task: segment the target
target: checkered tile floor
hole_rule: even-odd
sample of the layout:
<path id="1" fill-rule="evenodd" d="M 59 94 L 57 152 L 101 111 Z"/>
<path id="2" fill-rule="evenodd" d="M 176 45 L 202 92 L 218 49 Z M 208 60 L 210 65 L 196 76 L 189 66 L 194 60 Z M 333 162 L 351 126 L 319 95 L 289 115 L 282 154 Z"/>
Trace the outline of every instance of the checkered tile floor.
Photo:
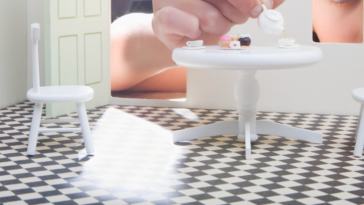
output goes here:
<path id="1" fill-rule="evenodd" d="M 226 135 L 173 144 L 171 131 L 237 118 L 236 111 L 196 109 L 180 109 L 126 106 L 106 106 L 88 110 L 89 118 L 93 128 L 94 141 L 97 152 L 95 156 L 86 156 L 81 133 L 45 133 L 39 135 L 36 156 L 30 157 L 26 156 L 27 140 L 33 107 L 33 103 L 26 102 L 0 110 L 0 202 L 4 204 L 155 204 L 324 204 L 364 204 L 364 158 L 353 158 L 354 138 L 357 120 L 357 116 L 344 116 L 286 113 L 260 112 L 257 117 L 324 133 L 324 144 L 307 143 L 275 136 L 260 136 L 259 140 L 252 145 L 252 160 L 245 160 L 244 142 L 238 141 L 236 135 Z M 42 126 L 50 128 L 79 126 L 78 122 L 42 124 Z M 75 113 L 61 118 L 78 118 Z"/>

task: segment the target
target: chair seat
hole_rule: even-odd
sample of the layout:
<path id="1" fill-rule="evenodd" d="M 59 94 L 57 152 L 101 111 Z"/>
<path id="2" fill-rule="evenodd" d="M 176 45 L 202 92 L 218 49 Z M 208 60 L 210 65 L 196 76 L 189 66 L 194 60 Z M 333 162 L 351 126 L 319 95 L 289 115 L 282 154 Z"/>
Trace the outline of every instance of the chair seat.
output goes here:
<path id="1" fill-rule="evenodd" d="M 352 96 L 354 99 L 355 100 L 360 103 L 364 103 L 364 88 L 356 88 L 358 89 L 354 89 L 352 92 Z"/>
<path id="2" fill-rule="evenodd" d="M 70 86 L 50 86 L 40 87 L 38 94 L 34 92 L 33 88 L 28 91 L 27 93 L 27 97 L 29 101 L 34 102 L 48 103 L 63 102 L 84 102 L 89 100 L 93 98 L 94 94 L 94 92 L 92 88 L 87 86 L 72 85 Z"/>

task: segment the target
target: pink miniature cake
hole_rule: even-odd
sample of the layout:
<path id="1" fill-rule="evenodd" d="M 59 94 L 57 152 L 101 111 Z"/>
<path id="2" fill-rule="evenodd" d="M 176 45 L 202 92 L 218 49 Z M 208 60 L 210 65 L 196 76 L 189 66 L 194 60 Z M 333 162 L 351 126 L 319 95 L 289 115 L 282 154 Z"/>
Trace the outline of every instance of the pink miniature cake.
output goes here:
<path id="1" fill-rule="evenodd" d="M 232 40 L 232 38 L 231 37 L 227 35 L 223 35 L 220 39 L 219 42 L 219 46 L 220 44 L 221 48 L 230 48 L 230 43 Z"/>

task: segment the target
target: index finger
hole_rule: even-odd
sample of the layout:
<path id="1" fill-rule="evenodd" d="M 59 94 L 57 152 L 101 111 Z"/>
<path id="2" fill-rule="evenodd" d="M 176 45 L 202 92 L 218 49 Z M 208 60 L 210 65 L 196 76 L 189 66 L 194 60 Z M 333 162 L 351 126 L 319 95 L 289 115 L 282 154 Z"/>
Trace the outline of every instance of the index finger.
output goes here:
<path id="1" fill-rule="evenodd" d="M 276 8 L 284 2 L 286 0 L 274 0 L 273 7 L 271 8 L 275 9 Z"/>
<path id="2" fill-rule="evenodd" d="M 229 2 L 246 15 L 252 18 L 257 18 L 263 10 L 262 6 L 260 5 L 265 4 L 269 9 L 273 9 L 277 7 L 285 1 L 283 0 L 228 0 Z"/>
<path id="3" fill-rule="evenodd" d="M 263 10 L 262 6 L 260 5 L 262 4 L 260 0 L 228 0 L 230 3 L 247 16 L 248 16 L 252 18 L 257 18 L 259 15 Z M 268 0 L 270 1 L 272 0 Z"/>

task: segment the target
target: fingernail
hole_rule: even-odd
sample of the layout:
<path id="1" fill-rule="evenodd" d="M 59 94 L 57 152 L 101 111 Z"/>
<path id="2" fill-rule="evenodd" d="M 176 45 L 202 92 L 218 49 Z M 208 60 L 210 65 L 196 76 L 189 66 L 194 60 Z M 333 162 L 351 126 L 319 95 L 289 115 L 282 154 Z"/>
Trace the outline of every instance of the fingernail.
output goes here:
<path id="1" fill-rule="evenodd" d="M 196 34 L 195 38 L 197 38 L 201 35 L 202 31 L 201 32 L 200 28 Z"/>
<path id="2" fill-rule="evenodd" d="M 202 32 L 199 28 L 198 31 L 195 32 L 190 34 L 191 35 L 188 35 L 186 36 L 192 39 L 198 38 L 201 34 Z"/>
<path id="3" fill-rule="evenodd" d="M 272 9 L 273 7 L 273 0 L 261 0 L 261 3 L 267 5 L 265 6 L 269 9 Z"/>
<path id="4" fill-rule="evenodd" d="M 257 5 L 259 6 L 254 7 L 251 12 L 251 15 L 254 17 L 258 17 L 259 15 L 263 10 L 262 6 L 261 5 Z"/>

